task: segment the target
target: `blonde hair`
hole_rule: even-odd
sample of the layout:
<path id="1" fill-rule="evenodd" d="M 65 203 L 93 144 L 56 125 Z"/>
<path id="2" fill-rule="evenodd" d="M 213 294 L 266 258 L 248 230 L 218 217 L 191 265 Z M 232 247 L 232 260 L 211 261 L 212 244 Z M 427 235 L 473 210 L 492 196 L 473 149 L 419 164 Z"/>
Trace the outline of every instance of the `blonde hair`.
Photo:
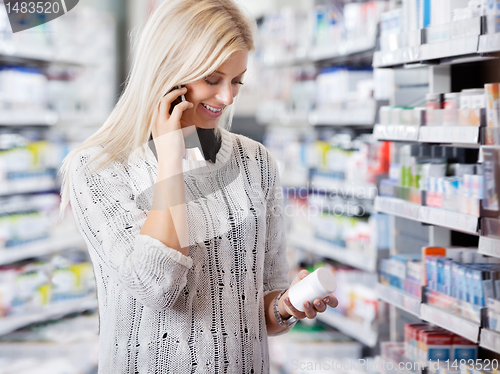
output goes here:
<path id="1" fill-rule="evenodd" d="M 75 156 L 79 151 L 95 146 L 104 147 L 88 163 L 101 159 L 94 171 L 100 171 L 116 161 L 125 160 L 128 152 L 138 149 L 149 141 L 152 126 L 158 105 L 162 97 L 175 86 L 188 84 L 206 77 L 211 74 L 235 52 L 254 50 L 254 42 L 255 22 L 231 0 L 167 0 L 162 3 L 150 17 L 142 33 L 135 51 L 135 58 L 122 95 L 111 113 L 99 130 L 74 149 L 64 158 L 59 173 L 62 177 L 61 198 L 58 223 L 62 220 L 66 208 L 69 202 L 69 168 Z M 221 136 L 218 127 L 230 128 L 234 111 L 234 102 L 221 117 L 215 129 L 216 135 Z"/>

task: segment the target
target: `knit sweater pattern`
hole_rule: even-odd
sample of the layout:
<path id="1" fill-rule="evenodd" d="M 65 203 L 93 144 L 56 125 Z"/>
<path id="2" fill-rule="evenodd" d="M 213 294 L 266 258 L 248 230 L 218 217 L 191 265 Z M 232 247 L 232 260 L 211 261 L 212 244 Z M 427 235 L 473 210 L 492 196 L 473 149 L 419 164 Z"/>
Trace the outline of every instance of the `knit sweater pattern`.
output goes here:
<path id="1" fill-rule="evenodd" d="M 87 148 L 77 154 L 70 168 L 70 201 L 77 226 L 87 245 L 96 277 L 99 312 L 99 374 L 208 373 L 269 373 L 268 335 L 265 322 L 264 296 L 273 291 L 282 290 L 288 287 L 285 231 L 283 217 L 283 198 L 276 160 L 262 144 L 246 137 L 221 129 L 222 143 L 214 164 L 210 161 L 183 160 L 189 239 L 189 256 L 185 255 L 150 236 L 139 234 L 152 206 L 158 163 L 152 151 L 145 145 L 143 154 L 128 158 L 128 163 L 117 162 L 97 173 L 86 167 L 89 160 L 99 147 Z"/>

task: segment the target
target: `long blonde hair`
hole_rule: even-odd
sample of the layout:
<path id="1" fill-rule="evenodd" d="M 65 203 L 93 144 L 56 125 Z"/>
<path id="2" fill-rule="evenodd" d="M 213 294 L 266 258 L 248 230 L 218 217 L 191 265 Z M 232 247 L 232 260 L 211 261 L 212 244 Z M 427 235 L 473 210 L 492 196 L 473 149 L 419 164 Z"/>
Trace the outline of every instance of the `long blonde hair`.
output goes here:
<path id="1" fill-rule="evenodd" d="M 135 58 L 122 95 L 106 121 L 95 133 L 74 149 L 64 158 L 59 173 L 62 177 L 61 198 L 58 223 L 63 219 L 65 210 L 69 202 L 69 169 L 74 157 L 79 151 L 95 146 L 103 147 L 96 155 L 89 160 L 88 165 L 98 159 L 101 160 L 93 170 L 100 171 L 116 161 L 125 159 L 128 152 L 138 149 L 149 141 L 152 126 L 160 99 L 175 86 L 188 84 L 206 77 L 211 74 L 235 52 L 255 50 L 253 37 L 256 25 L 252 18 L 231 0 L 166 0 L 153 13 L 146 24 L 135 50 Z M 217 136 L 221 136 L 217 127 L 231 128 L 234 102 L 221 117 L 215 130 Z"/>

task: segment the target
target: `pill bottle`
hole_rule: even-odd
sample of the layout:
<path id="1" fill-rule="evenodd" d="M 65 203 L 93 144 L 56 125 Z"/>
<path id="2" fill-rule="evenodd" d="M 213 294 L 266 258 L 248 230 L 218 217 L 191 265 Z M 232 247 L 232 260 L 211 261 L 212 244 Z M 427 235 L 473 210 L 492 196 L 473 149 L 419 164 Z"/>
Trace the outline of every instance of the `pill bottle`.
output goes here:
<path id="1" fill-rule="evenodd" d="M 444 98 L 442 93 L 430 93 L 426 95 L 426 105 L 427 109 L 443 109 L 443 104 Z"/>
<path id="2" fill-rule="evenodd" d="M 332 272 L 324 268 L 319 268 L 301 280 L 289 289 L 288 294 L 291 304 L 298 310 L 304 312 L 305 310 L 303 305 L 307 300 L 312 304 L 315 299 L 322 299 L 326 297 L 336 290 L 336 282 Z"/>
<path id="3" fill-rule="evenodd" d="M 444 105 L 444 109 L 458 109 L 460 106 L 460 93 L 446 93 L 444 96 L 444 101 L 445 99 Z"/>

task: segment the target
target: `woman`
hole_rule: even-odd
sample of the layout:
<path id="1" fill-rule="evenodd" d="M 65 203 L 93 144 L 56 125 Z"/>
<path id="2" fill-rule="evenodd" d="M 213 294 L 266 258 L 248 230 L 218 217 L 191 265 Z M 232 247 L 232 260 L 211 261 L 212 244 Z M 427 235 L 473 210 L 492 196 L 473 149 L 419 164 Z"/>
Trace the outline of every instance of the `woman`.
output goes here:
<path id="1" fill-rule="evenodd" d="M 232 105 L 243 79 L 249 52 L 254 50 L 252 31 L 254 24 L 231 0 L 170 0 L 162 3 L 149 20 L 141 37 L 132 70 L 123 94 L 104 126 L 67 156 L 60 171 L 64 174 L 60 218 L 69 200 L 78 226 L 87 243 L 96 275 L 100 316 L 99 373 L 267 373 L 269 369 L 267 336 L 289 332 L 296 319 L 313 318 L 328 305 L 335 307 L 338 301 L 332 296 L 305 306 L 306 312 L 297 311 L 288 300 L 286 245 L 281 205 L 280 184 L 276 161 L 261 144 L 227 130 L 232 117 Z M 185 138 L 194 134 L 206 130 L 213 138 L 199 137 L 205 156 L 215 150 L 214 161 L 185 159 Z M 304 270 L 293 280 L 292 285 L 308 274 Z M 183 94 L 185 101 L 172 105 Z"/>

